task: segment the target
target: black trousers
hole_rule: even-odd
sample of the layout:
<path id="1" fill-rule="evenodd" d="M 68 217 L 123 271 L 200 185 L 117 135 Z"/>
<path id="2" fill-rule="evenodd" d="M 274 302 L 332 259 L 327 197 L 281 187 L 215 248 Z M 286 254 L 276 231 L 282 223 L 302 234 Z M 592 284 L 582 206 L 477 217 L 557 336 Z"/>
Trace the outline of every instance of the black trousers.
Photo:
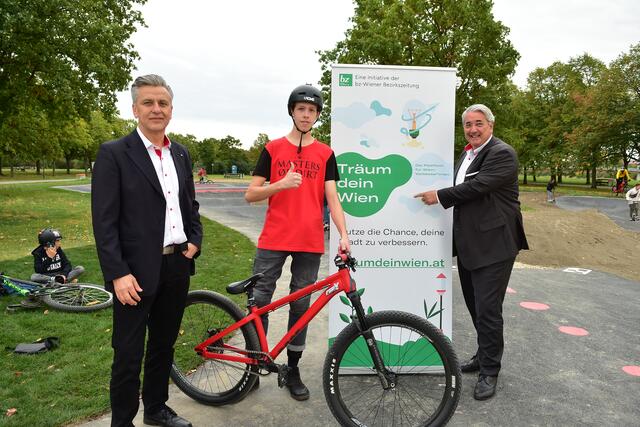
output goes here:
<path id="1" fill-rule="evenodd" d="M 457 264 L 464 299 L 477 333 L 477 342 L 478 346 L 477 355 L 480 367 L 480 375 L 498 376 L 501 366 L 501 360 L 504 347 L 502 306 L 515 258 L 493 264 L 473 270 L 467 270 L 464 266 L 463 260 L 458 257 Z"/>
<path id="2" fill-rule="evenodd" d="M 168 398 L 168 384 L 170 369 L 173 357 L 173 349 L 183 314 L 190 281 L 190 261 L 179 252 L 163 256 L 160 280 L 157 292 L 153 295 L 144 295 L 144 287 L 141 300 L 136 306 L 124 305 L 115 299 L 113 307 L 113 325 L 112 346 L 114 350 L 110 388 L 110 394 L 112 414 L 112 426 L 133 426 L 132 422 L 139 408 L 140 374 L 144 354 L 144 381 L 142 387 L 142 399 L 146 413 L 152 413 L 162 408 Z M 148 337 L 145 354 L 145 339 L 148 328 Z"/>

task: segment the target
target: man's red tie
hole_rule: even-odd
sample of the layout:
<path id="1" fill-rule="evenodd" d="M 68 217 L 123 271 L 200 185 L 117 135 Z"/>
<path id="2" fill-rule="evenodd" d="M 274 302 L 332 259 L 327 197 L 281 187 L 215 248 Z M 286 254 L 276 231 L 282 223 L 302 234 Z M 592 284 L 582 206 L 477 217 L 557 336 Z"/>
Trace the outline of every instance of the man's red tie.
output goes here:
<path id="1" fill-rule="evenodd" d="M 470 143 L 468 144 L 464 147 L 465 152 L 466 151 L 469 151 L 473 149 L 473 147 Z"/>

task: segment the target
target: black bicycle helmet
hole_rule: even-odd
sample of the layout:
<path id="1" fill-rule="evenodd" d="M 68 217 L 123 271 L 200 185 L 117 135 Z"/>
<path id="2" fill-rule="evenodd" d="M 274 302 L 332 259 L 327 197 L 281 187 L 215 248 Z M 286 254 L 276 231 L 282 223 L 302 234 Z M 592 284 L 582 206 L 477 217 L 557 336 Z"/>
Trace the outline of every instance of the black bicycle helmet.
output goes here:
<path id="1" fill-rule="evenodd" d="M 38 240 L 41 245 L 49 247 L 54 247 L 56 240 L 63 239 L 61 234 L 58 230 L 47 228 L 40 231 L 38 235 Z"/>
<path id="2" fill-rule="evenodd" d="M 292 91 L 289 97 L 287 106 L 289 115 L 291 116 L 294 105 L 299 102 L 305 102 L 310 103 L 316 105 L 318 112 L 321 112 L 323 105 L 323 100 L 321 92 L 317 89 L 309 84 L 305 84 L 297 87 Z"/>

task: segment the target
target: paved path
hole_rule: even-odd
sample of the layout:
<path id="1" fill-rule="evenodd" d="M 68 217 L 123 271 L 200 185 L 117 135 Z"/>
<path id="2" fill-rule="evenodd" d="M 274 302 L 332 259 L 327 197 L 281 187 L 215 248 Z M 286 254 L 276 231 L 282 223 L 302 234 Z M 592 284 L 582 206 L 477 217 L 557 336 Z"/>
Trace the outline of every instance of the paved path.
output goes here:
<path id="1" fill-rule="evenodd" d="M 606 273 L 594 272 L 585 275 L 554 269 L 514 269 L 504 307 L 506 348 L 496 398 L 480 403 L 472 399 L 475 374 L 463 374 L 463 394 L 457 410 L 449 426 L 638 426 L 640 418 L 640 311 L 637 306 L 640 299 L 640 282 L 623 279 Z M 201 405 L 182 394 L 174 385 L 170 387 L 169 405 L 199 427 L 245 426 L 249 427 L 286 426 L 324 427 L 336 425 L 325 403 L 320 378 L 326 348 L 327 324 L 325 310 L 311 326 L 308 339 L 309 346 L 301 363 L 303 378 L 311 390 L 311 400 L 297 403 L 275 385 L 275 377 L 264 378 L 259 389 L 241 402 L 223 407 L 212 407 Z M 203 215 L 240 231 L 255 240 L 261 228 L 265 205 L 247 205 L 242 199 L 242 193 L 203 193 L 198 195 Z M 454 305 L 453 342 L 460 359 L 466 359 L 475 349 L 475 335 L 460 292 L 458 278 L 454 275 Z M 111 418 L 107 415 L 82 426 L 107 427 Z M 285 320 L 272 315 L 273 330 L 284 330 Z M 290 276 L 284 274 L 279 283 L 279 293 L 284 292 Z M 140 414 L 134 422 L 143 426 Z M 327 271 L 326 255 L 322 268 Z"/>
<path id="2" fill-rule="evenodd" d="M 629 214 L 629 208 L 627 202 L 623 196 L 615 198 L 584 196 L 563 196 L 556 199 L 556 203 L 560 208 L 575 211 L 590 209 L 594 209 L 606 215 L 621 227 L 628 230 L 640 232 L 640 221 L 630 221 Z"/>

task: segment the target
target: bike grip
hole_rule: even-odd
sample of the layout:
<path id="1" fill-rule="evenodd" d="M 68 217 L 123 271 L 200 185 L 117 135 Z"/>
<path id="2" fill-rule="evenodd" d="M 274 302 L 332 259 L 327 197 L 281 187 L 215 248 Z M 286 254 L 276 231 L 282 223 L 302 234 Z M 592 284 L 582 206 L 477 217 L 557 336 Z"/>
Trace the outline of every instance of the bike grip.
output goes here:
<path id="1" fill-rule="evenodd" d="M 343 251 L 339 245 L 337 253 L 339 257 L 340 255 L 341 260 L 346 262 L 347 260 L 350 256 L 350 252 L 346 251 Z"/>

